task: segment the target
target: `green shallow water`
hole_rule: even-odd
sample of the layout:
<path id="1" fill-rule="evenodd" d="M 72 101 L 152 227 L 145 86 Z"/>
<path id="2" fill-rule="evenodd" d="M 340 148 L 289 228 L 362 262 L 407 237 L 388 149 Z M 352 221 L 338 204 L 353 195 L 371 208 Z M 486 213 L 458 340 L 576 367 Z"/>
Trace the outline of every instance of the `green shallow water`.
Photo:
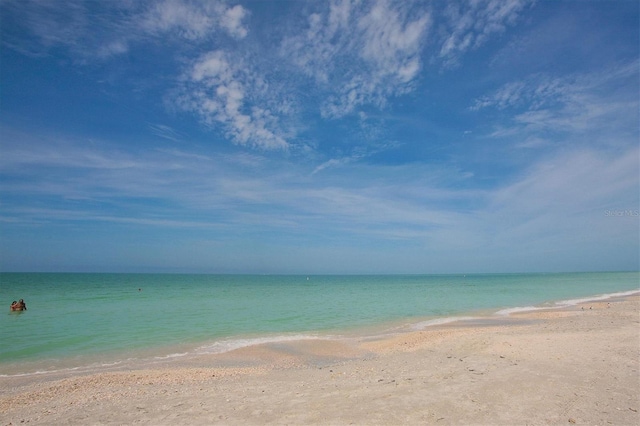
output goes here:
<path id="1" fill-rule="evenodd" d="M 336 276 L 155 275 L 151 274 L 52 274 L 0 273 L 0 300 L 6 304 L 6 314 L 0 314 L 0 340 L 12 343 L 0 346 L 0 375 L 30 370 L 29 363 L 37 363 L 38 368 L 55 368 L 61 361 L 70 366 L 69 360 L 80 363 L 99 355 L 104 362 L 145 353 L 169 354 L 176 348 L 189 351 L 207 347 L 216 350 L 234 347 L 234 342 L 268 337 L 274 339 L 295 335 L 312 335 L 402 321 L 408 322 L 459 315 L 475 311 L 498 310 L 512 307 L 537 305 L 547 302 L 636 290 L 640 287 L 639 272 L 615 272 L 611 273 L 463 275 Z M 9 303 L 23 297 L 29 309 L 24 312 L 9 312 Z"/>

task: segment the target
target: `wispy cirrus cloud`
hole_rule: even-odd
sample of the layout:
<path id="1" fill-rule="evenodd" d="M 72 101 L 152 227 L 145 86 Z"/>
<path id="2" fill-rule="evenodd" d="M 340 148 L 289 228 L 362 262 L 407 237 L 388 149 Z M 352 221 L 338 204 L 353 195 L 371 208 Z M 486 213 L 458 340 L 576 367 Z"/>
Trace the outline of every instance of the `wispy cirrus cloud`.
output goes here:
<path id="1" fill-rule="evenodd" d="M 24 52 L 40 54 L 54 47 L 65 47 L 78 61 L 85 61 L 92 58 L 105 59 L 128 52 L 133 44 L 143 43 L 151 36 L 174 36 L 191 41 L 202 41 L 220 32 L 238 40 L 244 38 L 248 31 L 245 20 L 249 12 L 240 5 L 229 5 L 226 1 L 184 0 L 163 0 L 156 2 L 125 1 L 91 2 L 80 0 L 71 0 L 63 2 L 44 2 L 36 0 L 5 0 L 2 5 L 4 18 L 27 30 L 35 38 L 30 40 L 8 36 L 3 42 L 6 46 Z"/>
<path id="2" fill-rule="evenodd" d="M 439 53 L 439 57 L 448 65 L 455 65 L 459 60 L 461 55 L 484 44 L 492 35 L 504 32 L 507 26 L 514 24 L 522 12 L 535 1 L 529 0 L 484 0 L 469 2 L 448 2 L 444 14 L 444 18 L 441 30 L 444 35 Z"/>
<path id="3" fill-rule="evenodd" d="M 97 149 L 99 144 L 91 143 L 79 144 L 67 141 L 64 137 L 49 135 L 36 135 L 4 126 L 0 126 L 0 133 L 4 136 L 0 142 L 0 152 L 2 152 L 2 161 L 0 161 L 0 171 L 11 174 L 15 173 L 19 175 L 31 173 L 35 168 L 84 169 L 97 169 L 120 170 L 136 166 L 138 162 L 132 155 L 117 151 L 111 151 L 107 156 L 102 149 Z"/>
<path id="4" fill-rule="evenodd" d="M 620 152 L 613 153 L 589 149 L 574 149 L 536 163 L 518 180 L 492 192 L 489 203 L 480 215 L 488 230 L 487 245 L 489 250 L 517 246 L 524 257 L 561 256 L 564 251 L 575 252 L 580 260 L 573 260 L 577 264 L 587 258 L 594 268 L 601 268 L 608 263 L 624 260 L 638 268 L 638 234 L 640 230 L 637 217 L 632 216 L 613 218 L 606 213 L 612 210 L 637 211 L 639 203 L 640 183 L 638 179 L 639 155 L 637 146 Z M 616 247 L 625 247 L 624 252 L 617 252 Z"/>
<path id="5" fill-rule="evenodd" d="M 500 109 L 527 107 L 530 109 L 538 109 L 553 102 L 561 101 L 566 98 L 569 81 L 564 80 L 543 75 L 539 75 L 528 78 L 524 81 L 509 82 L 501 87 L 493 94 L 477 99 L 471 109 L 476 110 L 489 107 L 494 107 Z"/>
<path id="6" fill-rule="evenodd" d="M 163 124 L 157 123 L 148 123 L 147 125 L 150 131 L 154 134 L 164 139 L 170 140 L 175 142 L 179 142 L 184 140 L 184 135 L 169 126 Z"/>
<path id="7" fill-rule="evenodd" d="M 328 238 L 344 238 L 345 234 L 365 237 L 373 241 L 406 240 L 431 247 L 494 250 L 515 244 L 542 255 L 550 239 L 566 245 L 580 238 L 592 246 L 608 234 L 629 237 L 638 221 L 606 219 L 606 209 L 636 209 L 638 201 L 638 148 L 607 154 L 590 149 L 574 150 L 536 162 L 518 178 L 492 189 L 475 189 L 472 181 L 457 172 L 420 165 L 394 167 L 363 165 L 338 169 L 335 175 L 308 175 L 302 168 L 256 156 L 212 157 L 174 150 L 158 150 L 136 158 L 113 150 L 104 145 L 89 152 L 81 146 L 47 140 L 44 144 L 61 155 L 57 159 L 44 150 L 39 154 L 15 153 L 0 162 L 3 174 L 19 177 L 24 174 L 34 177 L 32 170 L 50 170 L 38 179 L 6 181 L 2 189 L 6 200 L 13 194 L 42 195 L 59 201 L 46 210 L 20 202 L 5 206 L 2 217 L 8 221 L 75 223 L 90 219 L 101 222 L 200 230 L 233 230 L 237 233 L 274 232 L 296 234 L 298 229 L 314 230 Z M 250 173 L 237 165 L 251 163 Z M 585 226 L 591 235 L 584 235 Z"/>
<path id="8" fill-rule="evenodd" d="M 422 52 L 431 23 L 431 16 L 428 10 L 411 3 L 392 3 L 383 0 L 363 3 L 347 1 L 332 1 L 327 8 L 314 12 L 308 16 L 306 28 L 299 34 L 284 37 L 281 49 L 299 69 L 329 91 L 329 96 L 322 102 L 321 111 L 324 117 L 341 117 L 354 111 L 357 107 L 371 105 L 378 107 L 384 106 L 388 97 L 403 94 L 410 90 L 412 81 L 416 78 L 422 67 Z"/>
<path id="9" fill-rule="evenodd" d="M 335 173 L 310 173 L 307 167 L 260 154 L 207 155 L 207 151 L 179 150 L 172 146 L 135 153 L 118 151 L 110 142 L 88 144 L 74 138 L 29 135 L 3 130 L 16 144 L 1 144 L 0 170 L 5 178 L 2 185 L 3 211 L 0 220 L 20 226 L 54 226 L 66 229 L 89 223 L 111 224 L 116 228 L 136 227 L 140 233 L 149 228 L 165 234 L 177 230 L 197 233 L 200 238 L 230 239 L 257 238 L 266 245 L 298 238 L 303 232 L 306 245 L 313 248 L 318 242 L 308 240 L 312 235 L 343 248 L 347 240 L 367 241 L 367 246 L 399 243 L 420 249 L 411 252 L 417 265 L 423 265 L 418 256 L 450 263 L 448 250 L 490 261 L 492 255 L 527 265 L 527 256 L 539 260 L 552 250 L 567 251 L 577 244 L 586 255 L 598 254 L 601 243 L 617 237 L 617 243 L 637 250 L 637 222 L 634 218 L 612 219 L 605 216 L 606 209 L 636 209 L 638 204 L 638 147 L 616 152 L 604 152 L 592 149 L 573 149 L 538 160 L 517 176 L 492 188 L 482 188 L 462 170 L 453 171 L 446 165 L 415 164 L 398 166 L 363 164 L 349 157 L 326 162 L 324 168 L 335 167 Z M 34 196 L 48 203 L 31 203 Z M 352 161 L 351 167 L 336 167 Z"/>
<path id="10" fill-rule="evenodd" d="M 477 99 L 470 108 L 477 111 L 487 108 L 494 108 L 513 112 L 509 123 L 496 129 L 493 136 L 511 136 L 517 134 L 524 134 L 532 144 L 525 144 L 531 146 L 539 146 L 536 136 L 551 132 L 565 133 L 573 136 L 589 134 L 589 140 L 593 140 L 593 134 L 608 133 L 599 139 L 606 144 L 627 144 L 629 136 L 637 126 L 637 116 L 640 106 L 637 95 L 629 91 L 623 92 L 618 88 L 634 86 L 638 88 L 637 77 L 638 61 L 635 60 L 596 72 L 566 75 L 555 77 L 545 74 L 537 74 L 515 82 L 508 82 L 489 95 Z M 613 134 L 626 133 L 627 137 L 617 141 Z"/>
<path id="11" fill-rule="evenodd" d="M 399 143 L 390 142 L 386 143 L 371 146 L 356 148 L 349 154 L 330 159 L 317 166 L 311 174 L 314 175 L 326 169 L 337 167 L 341 167 L 359 161 L 363 159 L 399 146 Z"/>

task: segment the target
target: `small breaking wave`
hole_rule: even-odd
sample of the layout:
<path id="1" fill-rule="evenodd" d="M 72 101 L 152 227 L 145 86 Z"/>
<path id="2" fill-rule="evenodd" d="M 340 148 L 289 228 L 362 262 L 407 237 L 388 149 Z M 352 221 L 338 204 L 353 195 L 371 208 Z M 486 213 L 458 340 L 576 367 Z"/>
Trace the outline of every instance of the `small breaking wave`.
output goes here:
<path id="1" fill-rule="evenodd" d="M 528 312 L 532 311 L 554 309 L 559 309 L 578 305 L 584 303 L 602 301 L 620 297 L 626 297 L 638 294 L 640 294 L 640 290 L 633 290 L 629 291 L 605 294 L 586 297 L 582 298 L 557 301 L 552 305 L 548 306 L 535 306 L 515 307 L 503 309 L 495 312 L 495 315 L 507 316 L 516 313 Z"/>
<path id="2" fill-rule="evenodd" d="M 413 324 L 411 328 L 414 330 L 421 330 L 425 328 L 457 322 L 462 321 L 470 321 L 478 319 L 478 317 L 462 316 L 447 317 L 428 320 Z"/>
<path id="3" fill-rule="evenodd" d="M 618 297 L 626 297 L 631 296 L 636 294 L 640 294 L 640 290 L 633 290 L 629 291 L 612 293 L 583 298 L 564 300 L 555 303 L 561 307 L 574 306 L 583 303 L 593 302 L 606 300 Z"/>
<path id="4" fill-rule="evenodd" d="M 243 348 L 253 346 L 272 343 L 278 343 L 305 340 L 318 340 L 320 337 L 313 335 L 293 335 L 289 336 L 283 335 L 279 336 L 272 336 L 251 338 L 222 340 L 198 347 L 195 351 L 196 354 L 217 354 L 224 353 Z M 330 336 L 325 337 L 330 338 Z"/>

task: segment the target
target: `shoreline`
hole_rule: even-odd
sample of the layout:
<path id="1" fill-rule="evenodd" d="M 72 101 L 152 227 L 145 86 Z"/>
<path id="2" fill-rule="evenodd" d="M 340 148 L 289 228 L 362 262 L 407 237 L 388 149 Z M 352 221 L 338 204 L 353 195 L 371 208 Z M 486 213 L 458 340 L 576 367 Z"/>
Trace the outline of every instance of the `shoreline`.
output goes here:
<path id="1" fill-rule="evenodd" d="M 107 424 L 122 423 L 165 424 L 175 423 L 206 424 L 315 424 L 426 423 L 449 424 L 541 424 L 592 423 L 640 424 L 640 294 L 630 295 L 576 302 L 572 305 L 516 312 L 478 323 L 473 320 L 446 323 L 389 335 L 269 342 L 218 354 L 206 354 L 187 360 L 170 360 L 153 368 L 41 377 L 0 377 L 0 418 L 3 424 Z"/>
<path id="2" fill-rule="evenodd" d="M 531 306 L 520 306 L 491 310 L 474 311 L 439 317 L 415 318 L 408 318 L 348 329 L 300 332 L 269 335 L 237 336 L 205 343 L 190 344 L 143 349 L 123 354 L 69 356 L 58 360 L 29 360 L 18 362 L 8 362 L 0 372 L 0 384 L 3 378 L 27 378 L 33 381 L 37 378 L 44 380 L 50 377 L 63 378 L 69 375 L 79 375 L 98 374 L 102 372 L 140 370 L 168 364 L 189 365 L 190 360 L 210 356 L 216 356 L 257 346 L 272 344 L 285 344 L 289 342 L 314 341 L 338 341 L 364 338 L 377 339 L 442 326 L 472 324 L 478 325 L 511 322 L 517 321 L 517 314 L 538 311 L 562 309 L 585 303 L 616 299 L 640 294 L 640 289 L 587 296 L 573 299 L 550 301 Z M 60 363 L 57 368 L 51 368 L 52 362 Z M 6 373 L 13 368 L 16 373 Z M 24 371 L 25 364 L 31 367 Z"/>
<path id="3" fill-rule="evenodd" d="M 640 289 L 587 296 L 564 300 L 548 301 L 539 305 L 525 306 L 518 306 L 493 310 L 474 311 L 439 317 L 415 318 L 408 318 L 348 329 L 300 332 L 269 335 L 239 336 L 218 340 L 212 342 L 141 349 L 134 353 L 101 355 L 90 355 L 70 356 L 54 361 L 62 364 L 57 368 L 41 368 L 45 365 L 51 366 L 53 360 L 42 360 L 5 363 L 5 366 L 21 368 L 29 364 L 32 371 L 20 371 L 13 373 L 0 372 L 0 383 L 5 379 L 24 377 L 30 379 L 63 378 L 67 376 L 97 374 L 104 372 L 142 370 L 155 366 L 178 365 L 190 365 L 190 361 L 210 356 L 215 357 L 253 347 L 272 344 L 283 344 L 307 341 L 348 341 L 362 339 L 378 339 L 392 337 L 396 335 L 446 326 L 484 325 L 491 324 L 496 325 L 517 322 L 519 315 L 531 312 L 565 309 L 581 304 L 624 298 L 640 294 Z"/>

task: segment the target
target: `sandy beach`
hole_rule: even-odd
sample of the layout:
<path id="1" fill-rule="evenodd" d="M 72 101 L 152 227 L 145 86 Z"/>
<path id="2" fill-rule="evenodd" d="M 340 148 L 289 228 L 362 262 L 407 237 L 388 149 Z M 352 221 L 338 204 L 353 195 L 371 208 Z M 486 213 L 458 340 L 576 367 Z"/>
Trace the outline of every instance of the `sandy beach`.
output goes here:
<path id="1" fill-rule="evenodd" d="M 184 361 L 169 362 L 150 369 L 106 372 L 88 375 L 0 377 L 0 421 L 1 425 L 176 424 L 357 424 L 433 424 L 542 425 L 547 424 L 640 425 L 640 295 L 558 309 L 516 313 L 507 317 L 493 316 L 480 320 L 447 324 L 384 337 L 272 343 Z"/>

